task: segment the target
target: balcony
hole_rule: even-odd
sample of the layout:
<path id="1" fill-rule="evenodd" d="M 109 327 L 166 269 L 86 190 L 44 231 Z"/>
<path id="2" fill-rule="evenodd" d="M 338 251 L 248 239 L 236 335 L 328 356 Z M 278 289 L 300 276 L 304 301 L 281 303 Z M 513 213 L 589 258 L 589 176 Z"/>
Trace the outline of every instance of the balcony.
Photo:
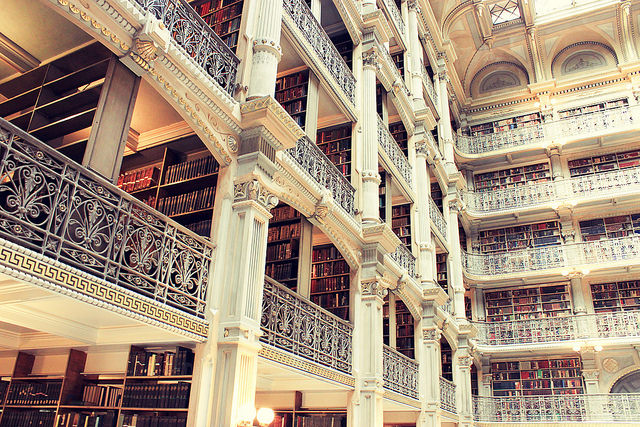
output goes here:
<path id="1" fill-rule="evenodd" d="M 490 424 L 502 422 L 521 423 L 544 422 L 562 423 L 569 422 L 604 422 L 608 423 L 623 422 L 637 422 L 640 411 L 640 394 L 591 394 L 536 396 L 510 397 L 485 397 L 473 396 L 474 418 L 477 422 Z"/>
<path id="2" fill-rule="evenodd" d="M 568 274 L 568 267 L 575 268 L 587 268 L 592 271 L 602 268 L 621 266 L 627 267 L 631 264 L 640 262 L 640 236 L 635 235 L 626 237 L 535 248 L 487 254 L 462 252 L 462 259 L 463 269 L 468 276 L 482 277 L 484 279 L 494 279 L 498 276 L 503 275 L 528 273 L 535 274 L 539 272 L 550 274 L 549 270 L 558 269 L 557 273 Z"/>
<path id="3" fill-rule="evenodd" d="M 389 165 L 387 165 L 396 169 L 401 177 L 406 183 L 406 188 L 411 189 L 413 188 L 412 175 L 412 168 L 409 163 L 407 158 L 404 154 L 380 117 L 378 115 L 378 140 L 384 160 L 388 159 Z"/>
<path id="4" fill-rule="evenodd" d="M 637 125 L 640 121 L 640 107 L 626 107 L 589 113 L 565 118 L 528 127 L 519 128 L 491 134 L 474 136 L 458 135 L 456 146 L 461 155 L 481 155 L 504 149 L 511 149 L 517 147 L 525 148 L 529 145 L 541 144 L 548 141 L 560 142 L 564 143 L 601 136 L 613 133 L 632 131 L 637 130 Z"/>
<path id="5" fill-rule="evenodd" d="M 419 399 L 418 376 L 419 364 L 414 360 L 398 352 L 394 349 L 384 344 L 383 351 L 383 372 L 384 388 L 386 389 L 409 397 L 415 399 Z"/>
<path id="6" fill-rule="evenodd" d="M 139 8 L 146 13 L 151 13 L 165 25 L 175 42 L 182 50 L 185 55 L 192 58 L 205 73 L 213 78 L 230 96 L 234 95 L 237 69 L 240 61 L 235 55 L 213 30 L 185 0 L 135 0 Z"/>
<path id="7" fill-rule="evenodd" d="M 446 379 L 442 377 L 439 378 L 440 398 L 440 408 L 451 413 L 457 413 L 456 396 L 456 386 L 453 382 Z"/>
<path id="8" fill-rule="evenodd" d="M 431 103 L 437 110 L 438 102 L 438 97 L 432 81 L 426 70 L 421 59 L 421 71 L 422 69 L 421 75 L 424 89 L 431 101 Z"/>
<path id="9" fill-rule="evenodd" d="M 481 345 L 496 346 L 527 345 L 541 343 L 554 343 L 579 340 L 592 339 L 625 338 L 640 338 L 640 311 L 624 311 L 620 312 L 603 313 L 575 316 L 568 316 L 498 322 L 477 322 L 478 334 L 476 338 L 477 343 Z"/>
<path id="10" fill-rule="evenodd" d="M 396 31 L 403 40 L 403 43 L 406 36 L 406 31 L 404 22 L 402 18 L 402 15 L 396 4 L 394 0 L 381 0 L 377 2 L 379 7 L 388 16 L 390 21 L 395 28 Z"/>
<path id="11" fill-rule="evenodd" d="M 484 216 L 508 213 L 529 209 L 546 207 L 552 210 L 562 204 L 574 206 L 578 204 L 616 197 L 640 194 L 640 168 L 627 168 L 596 174 L 582 176 L 549 182 L 531 183 L 513 187 L 489 191 L 465 192 L 462 197 L 468 212 L 475 216 Z"/>
<path id="12" fill-rule="evenodd" d="M 415 257 L 406 246 L 401 244 L 396 248 L 395 252 L 391 253 L 390 257 L 401 269 L 405 270 L 410 277 L 415 278 L 417 277 L 416 266 L 415 268 L 416 261 Z"/>
<path id="13" fill-rule="evenodd" d="M 0 149 L 3 159 L 0 169 L 0 237 L 25 249 L 20 256 L 28 266 L 29 277 L 39 277 L 38 267 L 43 269 L 43 280 L 61 285 L 55 289 L 84 301 L 97 300 L 97 305 L 120 312 L 129 312 L 153 318 L 165 316 L 164 322 L 194 322 L 188 318 L 176 319 L 176 313 L 186 314 L 204 320 L 209 277 L 213 252 L 212 244 L 122 191 L 106 180 L 72 161 L 4 120 L 0 118 Z M 7 248 L 7 257 L 12 249 Z"/>
<path id="14" fill-rule="evenodd" d="M 260 339 L 261 342 L 316 363 L 350 375 L 352 370 L 352 340 L 353 328 L 351 324 L 337 317 L 285 287 L 265 276 L 262 307 L 261 324 L 263 334 Z"/>
<path id="15" fill-rule="evenodd" d="M 447 240 L 447 225 L 445 221 L 444 217 L 435 203 L 431 197 L 429 197 L 429 211 L 430 219 L 446 243 Z"/>

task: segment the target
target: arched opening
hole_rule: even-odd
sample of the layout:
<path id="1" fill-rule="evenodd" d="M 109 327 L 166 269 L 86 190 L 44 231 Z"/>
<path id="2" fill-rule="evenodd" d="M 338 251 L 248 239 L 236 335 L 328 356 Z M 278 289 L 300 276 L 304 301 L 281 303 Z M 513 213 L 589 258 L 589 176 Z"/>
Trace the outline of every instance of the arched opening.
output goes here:
<path id="1" fill-rule="evenodd" d="M 615 382 L 611 389 L 611 393 L 640 393 L 640 370 L 638 370 L 625 375 L 619 379 Z"/>

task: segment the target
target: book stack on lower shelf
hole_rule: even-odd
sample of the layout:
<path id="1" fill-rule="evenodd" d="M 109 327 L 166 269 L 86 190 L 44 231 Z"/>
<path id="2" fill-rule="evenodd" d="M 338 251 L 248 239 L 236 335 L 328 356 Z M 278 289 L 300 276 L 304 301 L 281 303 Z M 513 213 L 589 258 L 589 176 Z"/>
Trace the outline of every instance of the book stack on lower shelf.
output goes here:
<path id="1" fill-rule="evenodd" d="M 535 113 L 528 114 L 485 123 L 469 126 L 469 132 L 472 136 L 485 135 L 519 128 L 532 126 L 541 123 L 540 113 Z"/>
<path id="2" fill-rule="evenodd" d="M 634 310 L 640 310 L 640 280 L 631 280 L 625 281 L 591 284 L 591 290 L 594 308 L 596 313 L 601 313 Z"/>
<path id="3" fill-rule="evenodd" d="M 492 191 L 511 188 L 535 182 L 546 182 L 550 181 L 551 177 L 550 167 L 548 162 L 544 162 L 535 164 L 490 172 L 483 173 L 474 175 L 474 182 L 475 190 L 480 191 Z"/>
<path id="4" fill-rule="evenodd" d="M 512 251 L 530 248 L 559 245 L 561 244 L 561 238 L 558 220 L 547 222 L 523 225 L 499 229 L 486 230 L 479 233 L 479 245 L 477 245 L 480 252 L 485 253 L 508 251 Z"/>
<path id="5" fill-rule="evenodd" d="M 316 139 L 316 143 L 318 147 L 348 180 L 351 175 L 351 143 L 352 125 L 349 123 L 345 125 L 340 125 L 335 127 L 318 130 Z"/>
<path id="6" fill-rule="evenodd" d="M 624 215 L 580 221 L 580 229 L 583 241 L 591 241 L 605 239 L 611 239 L 636 235 L 640 235 L 640 213 L 633 213 L 635 214 Z"/>
<path id="7" fill-rule="evenodd" d="M 291 411 L 277 411 L 274 421 L 268 427 L 347 427 L 347 419 L 346 414 L 334 413 L 312 410 L 295 410 Z"/>
<path id="8" fill-rule="evenodd" d="M 624 99 L 619 99 L 592 104 L 587 105 L 579 107 L 568 109 L 558 111 L 558 114 L 561 119 L 571 117 L 594 113 L 596 112 L 621 108 L 628 107 L 628 101 L 625 97 Z"/>
<path id="9" fill-rule="evenodd" d="M 593 156 L 571 160 L 568 163 L 571 177 L 603 173 L 614 170 L 633 168 L 640 166 L 640 150 L 634 150 L 618 153 L 613 153 L 597 156 Z"/>
<path id="10" fill-rule="evenodd" d="M 562 359 L 544 359 L 521 361 L 494 362 L 491 367 L 493 396 L 525 396 L 546 395 L 579 394 L 583 393 L 583 387 L 580 358 L 564 358 Z"/>
<path id="11" fill-rule="evenodd" d="M 307 88 L 309 77 L 308 69 L 285 76 L 279 77 L 276 81 L 275 98 L 296 122 L 301 128 L 305 127 L 307 103 Z"/>
<path id="12" fill-rule="evenodd" d="M 323 245 L 313 247 L 311 273 L 311 286 L 310 297 L 311 301 L 343 319 L 347 321 L 349 314 L 350 270 L 349 266 L 337 248 L 333 244 Z"/>
<path id="13" fill-rule="evenodd" d="M 540 285 L 531 287 L 502 289 L 493 291 L 486 291 L 484 294 L 487 313 L 487 321 L 510 321 L 562 316 L 571 314 L 571 303 L 567 284 L 553 284 L 549 285 Z"/>
<path id="14" fill-rule="evenodd" d="M 275 280 L 293 290 L 297 290 L 299 259 L 301 237 L 302 219 L 300 213 L 293 208 L 285 204 L 281 203 L 271 211 L 272 217 L 269 222 L 269 226 L 267 244 L 266 265 L 265 274 Z"/>
<path id="15" fill-rule="evenodd" d="M 406 204 L 402 205 L 397 205 L 392 207 L 392 229 L 406 247 L 410 249 L 411 247 L 411 204 Z"/>
<path id="16" fill-rule="evenodd" d="M 415 329 L 415 321 L 412 314 L 402 300 L 396 298 L 396 350 L 408 357 L 414 358 L 415 352 L 415 341 L 414 337 Z"/>

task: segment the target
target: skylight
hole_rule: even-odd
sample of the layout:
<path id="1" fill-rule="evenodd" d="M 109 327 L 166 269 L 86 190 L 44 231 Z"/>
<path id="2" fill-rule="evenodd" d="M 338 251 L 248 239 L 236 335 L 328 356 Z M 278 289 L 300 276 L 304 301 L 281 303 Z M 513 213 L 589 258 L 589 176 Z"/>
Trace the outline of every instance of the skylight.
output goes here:
<path id="1" fill-rule="evenodd" d="M 493 24 L 495 25 L 514 20 L 520 18 L 520 12 L 518 6 L 517 0 L 502 0 L 490 6 L 490 12 Z"/>

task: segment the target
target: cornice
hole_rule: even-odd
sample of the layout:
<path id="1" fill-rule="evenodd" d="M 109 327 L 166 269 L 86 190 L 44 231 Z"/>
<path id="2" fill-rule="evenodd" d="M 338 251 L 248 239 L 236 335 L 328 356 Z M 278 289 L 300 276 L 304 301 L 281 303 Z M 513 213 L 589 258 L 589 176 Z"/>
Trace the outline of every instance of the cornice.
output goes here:
<path id="1" fill-rule="evenodd" d="M 294 147 L 298 139 L 302 138 L 306 134 L 280 104 L 271 95 L 241 103 L 240 110 L 242 117 L 242 127 L 246 129 L 262 126 L 269 130 L 275 139 L 278 149 L 285 149 Z"/>
<path id="2" fill-rule="evenodd" d="M 402 244 L 400 240 L 390 226 L 386 223 L 381 223 L 379 224 L 365 224 L 362 228 L 362 234 L 364 243 L 369 244 L 377 244 L 381 246 L 386 253 L 393 253 L 398 246 Z"/>

